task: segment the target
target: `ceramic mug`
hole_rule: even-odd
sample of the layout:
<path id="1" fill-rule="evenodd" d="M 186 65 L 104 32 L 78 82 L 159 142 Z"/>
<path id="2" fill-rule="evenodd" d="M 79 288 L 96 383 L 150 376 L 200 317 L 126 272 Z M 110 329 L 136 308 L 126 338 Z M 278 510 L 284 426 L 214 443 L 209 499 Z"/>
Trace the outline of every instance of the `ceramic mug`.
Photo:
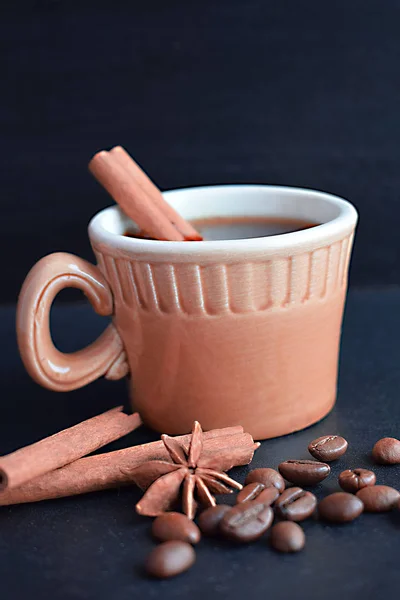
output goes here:
<path id="1" fill-rule="evenodd" d="M 76 389 L 104 375 L 110 379 L 117 379 L 129 374 L 129 386 L 134 407 L 151 428 L 171 434 L 186 433 L 196 418 L 207 429 L 240 424 L 257 439 L 269 438 L 299 430 L 319 420 L 329 412 L 335 403 L 341 326 L 347 285 L 348 268 L 357 216 L 355 209 L 347 201 L 322 192 L 285 187 L 234 185 L 174 190 L 165 193 L 165 198 L 187 219 L 221 216 L 264 216 L 302 219 L 322 224 L 312 228 L 263 238 L 182 243 L 130 238 L 122 235 L 131 224 L 116 206 L 103 210 L 94 217 L 89 226 L 89 236 L 98 266 L 69 254 L 54 254 L 42 259 L 33 267 L 21 290 L 17 314 L 17 328 L 19 347 L 26 368 L 35 380 L 49 389 L 63 391 Z M 65 355 L 53 346 L 49 326 L 49 313 L 54 296 L 64 287 L 77 287 L 86 294 L 97 313 L 112 316 L 112 322 L 98 340 L 83 350 Z"/>

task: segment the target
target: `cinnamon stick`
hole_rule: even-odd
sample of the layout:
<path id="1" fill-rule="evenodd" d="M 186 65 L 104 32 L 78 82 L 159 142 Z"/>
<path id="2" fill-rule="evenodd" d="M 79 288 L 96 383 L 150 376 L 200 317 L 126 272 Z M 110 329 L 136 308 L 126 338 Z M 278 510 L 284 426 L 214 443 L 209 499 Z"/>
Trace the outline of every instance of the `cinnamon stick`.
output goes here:
<path id="1" fill-rule="evenodd" d="M 0 490 L 5 495 L 12 492 L 11 490 L 36 478 L 70 463 L 135 430 L 142 423 L 138 413 L 128 415 L 122 412 L 123 406 L 115 408 L 63 431 L 0 458 Z"/>
<path id="2" fill-rule="evenodd" d="M 0 495 L 0 505 L 7 505 L 33 502 L 70 496 L 122 486 L 132 483 L 130 472 L 133 468 L 150 460 L 170 460 L 162 440 L 80 459 L 66 466 L 37 478 L 16 489 L 8 490 Z M 213 430 L 204 433 L 204 444 L 203 448 L 204 456 L 218 456 L 222 448 L 232 448 L 232 457 L 228 459 L 223 468 L 227 470 L 233 466 L 245 465 L 251 462 L 255 450 L 259 447 L 259 443 L 254 443 L 250 434 L 244 433 L 241 426 Z M 187 449 L 190 443 L 191 435 L 175 437 Z"/>
<path id="3" fill-rule="evenodd" d="M 201 241 L 202 237 L 189 222 L 188 222 L 166 201 L 158 188 L 147 175 L 133 159 L 124 148 L 120 146 L 116 146 L 110 152 L 124 169 L 131 175 L 133 181 L 139 185 L 148 195 L 152 201 L 165 215 L 169 220 L 179 231 L 187 241 Z"/>
<path id="4" fill-rule="evenodd" d="M 120 206 L 123 210 L 145 233 L 154 238 L 160 240 L 183 241 L 184 237 L 169 220 L 165 215 L 151 200 L 147 193 L 138 185 L 133 185 L 131 176 L 109 152 L 101 151 L 94 156 L 89 164 L 89 170 Z"/>

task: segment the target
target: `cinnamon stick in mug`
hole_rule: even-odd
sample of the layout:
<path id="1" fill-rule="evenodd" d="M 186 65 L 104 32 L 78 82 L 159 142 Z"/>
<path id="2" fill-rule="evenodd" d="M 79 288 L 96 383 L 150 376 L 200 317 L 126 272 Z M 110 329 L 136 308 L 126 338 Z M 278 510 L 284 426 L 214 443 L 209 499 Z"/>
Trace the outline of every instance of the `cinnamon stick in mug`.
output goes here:
<path id="1" fill-rule="evenodd" d="M 136 413 L 128 415 L 122 412 L 123 407 L 117 407 L 104 413 L 19 450 L 0 458 L 0 493 L 0 497 L 5 494 L 4 490 L 11 490 L 25 484 L 31 480 L 68 464 L 135 430 L 141 423 L 140 416 Z"/>
<path id="2" fill-rule="evenodd" d="M 89 164 L 89 169 L 92 174 L 119 205 L 128 217 L 135 221 L 144 233 L 158 240 L 183 241 L 184 237 L 161 210 L 153 203 L 147 193 L 138 185 L 132 185 L 132 178 L 130 174 L 109 152 L 101 151 L 92 158 Z"/>
<path id="3" fill-rule="evenodd" d="M 148 195 L 157 208 L 159 208 L 169 220 L 178 230 L 184 237 L 186 241 L 201 241 L 202 237 L 191 224 L 184 219 L 164 198 L 158 188 L 147 175 L 133 159 L 124 148 L 120 146 L 116 146 L 109 152 L 130 175 L 135 183 L 137 183 Z"/>
<path id="4" fill-rule="evenodd" d="M 64 467 L 45 474 L 15 489 L 8 490 L 0 495 L 0 505 L 8 505 L 35 502 L 82 494 L 127 485 L 132 483 L 130 472 L 136 467 L 150 460 L 170 460 L 169 456 L 162 441 L 157 441 L 108 453 L 100 454 L 80 459 Z M 232 449 L 232 454 L 221 468 L 228 471 L 231 467 L 249 464 L 253 457 L 254 451 L 261 445 L 254 442 L 250 434 L 244 433 L 242 427 L 231 427 L 229 428 L 212 430 L 204 433 L 204 442 L 203 451 L 205 457 L 220 457 L 222 449 Z M 190 435 L 175 437 L 187 450 L 191 439 Z"/>

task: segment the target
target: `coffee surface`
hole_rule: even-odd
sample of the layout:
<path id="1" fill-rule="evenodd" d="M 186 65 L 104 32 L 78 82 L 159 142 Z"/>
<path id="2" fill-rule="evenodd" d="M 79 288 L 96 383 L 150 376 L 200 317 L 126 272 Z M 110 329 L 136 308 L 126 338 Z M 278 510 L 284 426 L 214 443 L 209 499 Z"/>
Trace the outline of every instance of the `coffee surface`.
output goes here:
<path id="1" fill-rule="evenodd" d="M 286 233 L 290 233 L 314 227 L 319 223 L 310 222 L 305 220 L 279 217 L 264 217 L 240 216 L 238 217 L 212 217 L 201 219 L 195 219 L 190 222 L 202 236 L 205 241 L 244 239 L 273 236 Z M 147 239 L 153 239 L 140 232 L 134 232 L 127 230 L 124 235 L 128 237 Z"/>
<path id="2" fill-rule="evenodd" d="M 277 217 L 211 217 L 213 218 L 198 219 L 191 221 L 193 225 L 199 232 L 203 236 L 204 240 L 219 240 L 242 239 L 265 237 L 294 232 L 315 227 L 317 223 L 296 219 Z"/>

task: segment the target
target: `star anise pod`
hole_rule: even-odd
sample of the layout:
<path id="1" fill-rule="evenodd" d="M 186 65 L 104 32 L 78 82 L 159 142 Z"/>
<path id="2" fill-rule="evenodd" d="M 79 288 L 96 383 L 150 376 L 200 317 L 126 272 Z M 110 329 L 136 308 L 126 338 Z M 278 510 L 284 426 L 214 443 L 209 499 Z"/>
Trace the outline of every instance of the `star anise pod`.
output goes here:
<path id="1" fill-rule="evenodd" d="M 203 442 L 203 433 L 200 424 L 196 421 L 193 426 L 190 445 L 187 452 L 176 439 L 165 434 L 161 438 L 172 462 L 160 460 L 151 460 L 135 468 L 130 474 L 134 482 L 146 492 L 135 508 L 140 515 L 155 516 L 172 509 L 178 500 L 181 493 L 183 511 L 190 519 L 194 518 L 199 503 L 205 506 L 216 506 L 216 501 L 213 494 L 233 493 L 233 489 L 242 490 L 242 485 L 229 477 L 226 473 L 218 469 L 220 461 L 217 456 L 212 457 L 202 456 Z"/>

